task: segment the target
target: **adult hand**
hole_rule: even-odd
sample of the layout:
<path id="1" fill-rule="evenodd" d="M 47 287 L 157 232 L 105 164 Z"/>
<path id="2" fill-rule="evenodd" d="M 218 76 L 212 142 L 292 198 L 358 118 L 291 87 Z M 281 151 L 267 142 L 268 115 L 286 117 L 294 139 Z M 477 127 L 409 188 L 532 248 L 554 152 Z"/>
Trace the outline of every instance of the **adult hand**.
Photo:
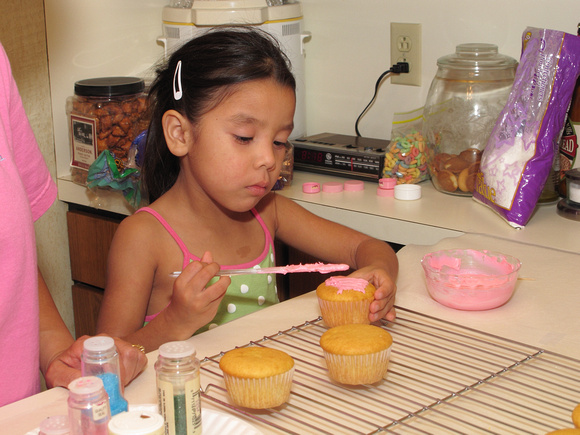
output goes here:
<path id="1" fill-rule="evenodd" d="M 54 357 L 48 366 L 45 376 L 45 380 L 48 388 L 60 386 L 66 388 L 75 379 L 81 376 L 81 358 L 83 350 L 83 343 L 90 336 L 84 336 L 76 340 L 70 347 Z M 147 363 L 147 358 L 141 350 L 122 340 L 115 338 L 115 343 L 119 354 L 120 360 L 121 379 L 124 385 L 129 384 L 145 367 Z"/>

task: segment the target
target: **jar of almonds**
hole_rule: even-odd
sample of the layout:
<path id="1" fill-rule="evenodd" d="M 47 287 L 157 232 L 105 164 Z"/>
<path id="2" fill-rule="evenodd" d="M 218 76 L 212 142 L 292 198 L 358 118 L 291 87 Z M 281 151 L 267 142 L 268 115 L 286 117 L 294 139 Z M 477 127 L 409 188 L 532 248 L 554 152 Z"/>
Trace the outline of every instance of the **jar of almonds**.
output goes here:
<path id="1" fill-rule="evenodd" d="M 105 77 L 76 81 L 74 88 L 74 96 L 67 98 L 66 109 L 68 117 L 71 154 L 71 175 L 74 182 L 85 185 L 89 167 L 104 150 L 109 150 L 114 156 L 120 172 L 124 169 L 133 140 L 148 127 L 147 102 L 144 80 L 136 77 Z"/>

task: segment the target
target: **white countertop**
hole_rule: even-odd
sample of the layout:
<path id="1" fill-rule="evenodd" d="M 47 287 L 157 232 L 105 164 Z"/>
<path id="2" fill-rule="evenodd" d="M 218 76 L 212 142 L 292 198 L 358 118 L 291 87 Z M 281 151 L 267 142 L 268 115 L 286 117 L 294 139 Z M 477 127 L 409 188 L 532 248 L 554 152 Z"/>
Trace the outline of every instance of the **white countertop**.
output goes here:
<path id="1" fill-rule="evenodd" d="M 529 245 L 549 247 L 569 252 L 580 253 L 580 222 L 563 218 L 556 213 L 556 203 L 538 206 L 526 227 L 520 230 L 514 229 L 490 209 L 476 202 L 470 197 L 461 197 L 438 192 L 429 181 L 421 183 L 422 198 L 415 201 L 402 201 L 389 197 L 377 197 L 376 192 L 378 184 L 374 182 L 365 182 L 365 189 L 361 192 L 350 192 L 307 194 L 302 192 L 302 183 L 314 181 L 322 184 L 329 181 L 343 182 L 348 179 L 299 171 L 295 171 L 292 185 L 280 190 L 280 194 L 292 199 L 314 213 L 371 235 L 379 239 L 404 245 L 412 244 L 427 245 L 436 243 L 444 238 L 459 236 L 463 234 L 484 234 Z M 59 197 L 62 201 L 100 208 L 122 214 L 131 214 L 130 208 L 119 194 L 101 193 L 99 205 L 94 202 L 90 192 L 66 178 L 62 178 L 58 180 Z"/>
<path id="2" fill-rule="evenodd" d="M 531 249 L 527 245 L 481 235 L 465 235 L 457 238 L 446 239 L 433 246 L 408 246 L 399 251 L 400 271 L 398 286 L 397 305 L 471 328 L 580 359 L 580 317 L 578 313 L 580 298 L 576 282 L 580 256 L 552 249 L 536 247 Z M 520 277 L 528 279 L 518 281 L 515 293 L 508 303 L 497 309 L 479 312 L 458 311 L 441 306 L 428 296 L 419 260 L 426 252 L 457 247 L 495 250 L 516 256 L 522 261 Z M 244 317 L 192 338 L 200 357 L 211 356 L 303 323 L 319 317 L 319 310 L 315 294 L 311 292 Z M 68 395 L 65 389 L 54 389 L 10 405 L 0 408 L 0 418 L 7 433 L 16 434 L 24 433 L 38 426 L 41 420 L 47 416 L 66 413 L 66 399 Z M 155 403 L 155 377 L 153 367 L 158 352 L 148 354 L 149 364 L 145 372 L 126 389 L 126 396 L 131 405 Z"/>

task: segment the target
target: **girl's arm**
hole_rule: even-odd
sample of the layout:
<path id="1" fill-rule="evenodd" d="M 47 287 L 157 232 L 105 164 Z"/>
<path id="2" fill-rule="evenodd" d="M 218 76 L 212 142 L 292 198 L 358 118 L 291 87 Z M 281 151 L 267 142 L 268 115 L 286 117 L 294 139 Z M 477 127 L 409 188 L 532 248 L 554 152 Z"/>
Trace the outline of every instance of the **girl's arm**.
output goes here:
<path id="1" fill-rule="evenodd" d="M 149 225 L 147 214 L 139 213 L 123 220 L 116 232 L 109 252 L 107 274 L 107 283 L 97 325 L 97 331 L 120 337 L 129 342 L 144 346 L 147 351 L 155 350 L 162 344 L 168 341 L 187 339 L 215 316 L 219 303 L 230 282 L 229 278 L 223 277 L 210 287 L 206 285 L 219 269 L 219 265 L 213 263 L 210 255 L 205 255 L 201 262 L 193 262 L 184 269 L 179 277 L 174 279 L 169 277 L 170 272 L 181 268 L 181 256 L 173 269 L 160 269 L 158 258 L 169 255 L 163 249 L 163 238 L 167 234 L 157 231 L 156 226 Z M 169 303 L 163 302 L 158 315 L 144 327 L 144 321 L 152 296 L 152 290 L 155 286 L 159 289 L 167 287 L 165 291 L 172 295 Z"/>
<path id="2" fill-rule="evenodd" d="M 289 245 L 324 261 L 335 263 L 345 263 L 357 270 L 351 275 L 366 279 L 373 283 L 377 289 L 374 301 L 370 308 L 369 319 L 375 321 L 383 317 L 394 321 L 395 314 L 393 306 L 395 298 L 396 288 L 395 284 L 398 272 L 398 261 L 395 253 L 389 244 L 344 226 L 322 218 L 311 213 L 293 201 L 279 195 L 275 195 L 266 213 L 272 213 L 275 217 L 276 237 Z"/>

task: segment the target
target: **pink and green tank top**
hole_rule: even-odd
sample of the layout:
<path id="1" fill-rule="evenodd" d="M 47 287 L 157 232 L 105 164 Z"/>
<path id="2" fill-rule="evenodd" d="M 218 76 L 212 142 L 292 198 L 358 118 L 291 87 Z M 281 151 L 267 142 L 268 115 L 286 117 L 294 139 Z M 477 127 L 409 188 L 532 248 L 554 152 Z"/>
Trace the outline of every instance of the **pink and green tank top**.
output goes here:
<path id="1" fill-rule="evenodd" d="M 231 283 L 226 292 L 225 296 L 221 302 L 216 315 L 210 323 L 199 329 L 196 333 L 200 333 L 212 328 L 279 302 L 276 285 L 276 278 L 274 274 L 254 274 L 252 275 L 236 275 L 231 277 Z M 262 253 L 254 260 L 247 263 L 234 265 L 221 265 L 222 269 L 257 268 L 271 267 L 275 265 L 274 243 L 269 231 L 256 209 L 251 209 L 252 213 L 262 227 L 265 235 L 265 244 Z M 143 207 L 136 212 L 148 212 L 158 220 L 173 238 L 180 248 L 183 254 L 183 268 L 187 266 L 191 261 L 200 260 L 200 258 L 192 254 L 178 235 L 162 216 L 154 210 L 148 207 Z M 159 313 L 145 317 L 145 325 L 156 317 Z"/>

